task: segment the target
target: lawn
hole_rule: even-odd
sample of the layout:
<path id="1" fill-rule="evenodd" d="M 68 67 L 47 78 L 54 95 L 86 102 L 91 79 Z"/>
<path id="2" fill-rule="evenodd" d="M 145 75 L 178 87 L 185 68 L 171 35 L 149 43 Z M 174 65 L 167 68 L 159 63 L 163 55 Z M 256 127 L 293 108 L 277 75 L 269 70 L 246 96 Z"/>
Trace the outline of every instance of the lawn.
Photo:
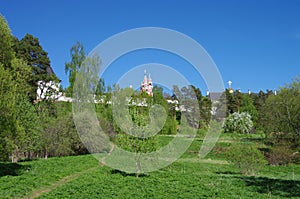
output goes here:
<path id="1" fill-rule="evenodd" d="M 120 172 L 101 165 L 90 155 L 43 159 L 15 164 L 9 163 L 0 163 L 0 198 L 33 198 L 37 197 L 42 198 L 285 198 L 300 198 L 300 165 L 278 166 L 277 167 L 265 165 L 258 175 L 254 177 L 244 176 L 240 174 L 238 169 L 223 159 L 222 152 L 229 145 L 238 142 L 245 142 L 254 141 L 249 138 L 240 137 L 231 139 L 226 137 L 221 137 L 214 150 L 208 155 L 206 159 L 199 159 L 197 156 L 197 151 L 201 142 L 200 138 L 195 139 L 191 146 L 181 158 L 171 165 L 161 170 L 143 175 L 138 178 L 133 175 Z M 173 138 L 165 136 L 160 138 L 161 145 L 164 145 Z M 259 138 L 252 138 L 255 140 L 259 142 Z"/>

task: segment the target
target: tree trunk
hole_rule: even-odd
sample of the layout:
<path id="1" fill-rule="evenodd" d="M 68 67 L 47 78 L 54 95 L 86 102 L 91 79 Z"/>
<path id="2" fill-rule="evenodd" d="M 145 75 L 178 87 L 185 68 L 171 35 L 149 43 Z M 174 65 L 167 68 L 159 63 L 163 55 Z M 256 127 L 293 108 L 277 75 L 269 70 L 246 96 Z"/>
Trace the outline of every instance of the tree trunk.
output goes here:
<path id="1" fill-rule="evenodd" d="M 48 157 L 48 152 L 46 148 L 45 147 L 44 154 L 44 158 L 47 159 Z"/>
<path id="2" fill-rule="evenodd" d="M 141 171 L 141 167 L 139 157 L 137 157 L 136 162 L 136 178 L 138 178 Z"/>
<path id="3" fill-rule="evenodd" d="M 11 159 L 12 161 L 12 163 L 17 163 L 19 158 L 18 157 L 18 147 L 16 146 L 15 150 L 13 150 Z"/>

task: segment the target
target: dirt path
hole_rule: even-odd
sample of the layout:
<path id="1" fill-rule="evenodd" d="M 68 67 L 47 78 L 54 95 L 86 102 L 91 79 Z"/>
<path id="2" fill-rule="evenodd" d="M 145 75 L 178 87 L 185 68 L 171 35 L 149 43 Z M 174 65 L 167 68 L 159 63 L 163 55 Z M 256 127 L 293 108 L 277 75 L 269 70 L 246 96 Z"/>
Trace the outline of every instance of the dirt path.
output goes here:
<path id="1" fill-rule="evenodd" d="M 216 164 L 230 164 L 225 160 L 221 160 L 209 159 L 211 158 L 207 159 L 193 158 L 182 158 L 177 161 L 182 162 L 197 162 L 201 163 Z"/>
<path id="2" fill-rule="evenodd" d="M 48 186 L 40 188 L 34 191 L 28 196 L 27 196 L 22 199 L 32 199 L 38 197 L 43 194 L 50 192 L 55 189 L 71 181 L 84 174 L 89 173 L 96 170 L 99 166 L 91 168 L 90 169 L 79 172 L 74 173 L 74 174 L 67 176 L 56 182 Z"/>

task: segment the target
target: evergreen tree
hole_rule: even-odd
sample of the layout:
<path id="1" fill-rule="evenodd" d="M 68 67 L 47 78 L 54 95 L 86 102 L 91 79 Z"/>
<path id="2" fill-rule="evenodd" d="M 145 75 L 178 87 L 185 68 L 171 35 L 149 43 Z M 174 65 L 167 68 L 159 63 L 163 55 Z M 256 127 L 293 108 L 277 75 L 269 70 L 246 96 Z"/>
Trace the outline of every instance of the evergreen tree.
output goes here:
<path id="1" fill-rule="evenodd" d="M 260 90 L 258 94 L 251 94 L 252 100 L 253 98 L 253 103 L 257 111 L 256 129 L 264 130 L 265 128 L 264 120 L 266 112 L 265 111 L 265 105 L 266 101 L 269 97 L 273 95 L 273 93 L 269 91 L 266 93 Z"/>
<path id="2" fill-rule="evenodd" d="M 225 94 L 226 92 L 226 100 L 227 110 L 226 115 L 228 116 L 233 113 L 235 112 L 239 112 L 240 110 L 241 102 L 241 98 L 242 94 L 238 91 L 237 90 L 232 93 L 227 89 L 226 88 Z"/>
<path id="3" fill-rule="evenodd" d="M 42 47 L 39 42 L 38 38 L 35 37 L 29 34 L 26 34 L 20 41 L 15 44 L 15 48 L 16 54 L 17 57 L 26 61 L 29 66 L 31 66 L 33 75 L 34 75 L 34 81 L 36 82 L 40 80 L 47 81 L 53 80 L 57 80 L 57 78 L 54 73 L 50 65 L 50 60 L 48 56 L 48 54 Z"/>
<path id="4" fill-rule="evenodd" d="M 15 37 L 14 42 L 14 49 L 16 53 L 16 57 L 19 59 L 24 60 L 31 68 L 31 73 L 32 73 L 31 77 L 27 79 L 27 82 L 31 85 L 30 94 L 30 100 L 32 101 L 37 98 L 36 97 L 37 82 L 40 81 L 48 82 L 49 81 L 54 81 L 58 82 L 59 81 L 55 74 L 54 73 L 50 65 L 50 60 L 46 51 L 44 51 L 37 38 L 29 34 L 26 34 L 24 38 L 23 38 L 19 41 Z"/>

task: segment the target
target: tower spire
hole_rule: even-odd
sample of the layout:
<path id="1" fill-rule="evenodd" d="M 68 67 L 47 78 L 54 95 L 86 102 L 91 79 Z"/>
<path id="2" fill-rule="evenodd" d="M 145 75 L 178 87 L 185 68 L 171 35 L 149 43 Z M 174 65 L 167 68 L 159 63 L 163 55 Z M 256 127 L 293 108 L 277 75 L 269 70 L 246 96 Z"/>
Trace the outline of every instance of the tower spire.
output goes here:
<path id="1" fill-rule="evenodd" d="M 153 88 L 152 81 L 149 73 L 149 77 L 147 79 L 147 74 L 145 69 L 144 71 L 144 79 L 142 83 L 141 84 L 140 91 L 143 92 L 147 92 L 149 96 L 153 96 L 152 90 Z"/>

